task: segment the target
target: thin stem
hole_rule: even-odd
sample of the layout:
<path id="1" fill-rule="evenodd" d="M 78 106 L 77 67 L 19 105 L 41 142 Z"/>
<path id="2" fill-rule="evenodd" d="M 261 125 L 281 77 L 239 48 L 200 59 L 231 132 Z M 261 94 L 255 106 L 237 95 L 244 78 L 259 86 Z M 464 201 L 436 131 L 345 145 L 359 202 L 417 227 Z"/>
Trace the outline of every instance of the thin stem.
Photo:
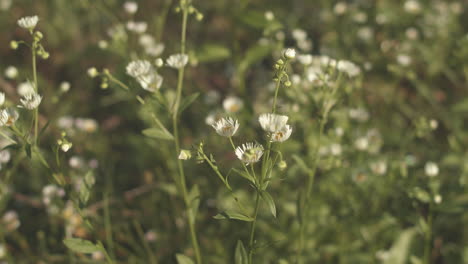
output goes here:
<path id="1" fill-rule="evenodd" d="M 260 202 L 260 194 L 259 190 L 257 190 L 256 195 L 256 199 L 253 219 L 251 226 L 250 232 L 249 247 L 249 257 L 248 263 L 250 264 L 254 263 L 252 261 L 253 252 L 254 250 L 254 242 L 255 230 L 257 218 Z"/>
<path id="2" fill-rule="evenodd" d="M 195 253 L 196 263 L 200 264 L 202 263 L 200 250 L 199 247 L 195 227 L 195 217 L 196 217 L 191 209 L 190 202 L 188 198 L 185 175 L 184 174 L 184 170 L 182 162 L 178 157 L 180 151 L 180 147 L 178 127 L 179 108 L 182 92 L 183 87 L 184 71 L 184 67 L 181 67 L 178 72 L 178 76 L 177 89 L 175 101 L 173 107 L 173 114 L 172 118 L 173 124 L 173 130 L 175 146 L 176 154 L 175 152 L 179 174 L 180 180 L 179 178 L 180 189 L 183 199 L 185 203 L 186 211 L 192 244 Z M 188 13 L 188 6 L 182 7 L 183 15 L 181 38 L 181 53 L 184 54 L 185 52 L 186 38 L 186 32 Z"/>
<path id="3" fill-rule="evenodd" d="M 13 143 L 16 144 L 17 142 L 9 136 L 2 131 L 0 129 L 0 135 L 4 137 Z"/>
<path id="4" fill-rule="evenodd" d="M 36 53 L 37 43 L 35 40 L 31 48 L 32 52 L 32 61 L 33 75 L 34 89 L 37 94 L 38 92 L 38 87 L 37 74 L 36 57 Z M 39 106 L 34 109 L 34 145 L 37 145 L 38 135 L 38 115 L 39 117 L 38 110 Z"/>
<path id="5" fill-rule="evenodd" d="M 432 233 L 433 217 L 433 213 L 432 206 L 433 208 L 432 201 L 429 205 L 429 209 L 427 223 L 427 227 L 425 239 L 424 258 L 424 264 L 431 264 L 432 241 Z"/>
<path id="6" fill-rule="evenodd" d="M 128 86 L 116 78 L 111 74 L 110 73 L 106 73 L 105 76 L 109 78 L 109 80 L 117 84 L 122 88 L 127 91 L 130 90 Z"/>

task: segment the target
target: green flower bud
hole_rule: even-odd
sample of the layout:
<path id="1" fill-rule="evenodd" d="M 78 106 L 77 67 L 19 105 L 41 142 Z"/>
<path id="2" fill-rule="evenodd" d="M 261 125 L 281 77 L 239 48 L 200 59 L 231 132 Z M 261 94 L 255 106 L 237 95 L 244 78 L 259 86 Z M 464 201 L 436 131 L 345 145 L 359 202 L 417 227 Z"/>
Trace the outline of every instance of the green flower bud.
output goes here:
<path id="1" fill-rule="evenodd" d="M 10 42 L 10 47 L 14 50 L 16 50 L 18 48 L 19 44 L 18 42 L 13 40 L 13 41 Z"/>

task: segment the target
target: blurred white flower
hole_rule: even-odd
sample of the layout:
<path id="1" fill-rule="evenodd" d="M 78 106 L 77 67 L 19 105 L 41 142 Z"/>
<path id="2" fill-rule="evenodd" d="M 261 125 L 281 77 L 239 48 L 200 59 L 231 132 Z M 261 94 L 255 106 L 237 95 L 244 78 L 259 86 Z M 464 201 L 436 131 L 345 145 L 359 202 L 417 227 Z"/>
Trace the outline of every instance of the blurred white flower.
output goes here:
<path id="1" fill-rule="evenodd" d="M 126 28 L 130 31 L 139 34 L 145 33 L 147 29 L 148 26 L 146 22 L 142 22 L 128 21 L 126 25 Z"/>
<path id="2" fill-rule="evenodd" d="M 387 169 L 387 163 L 384 161 L 378 161 L 370 164 L 370 169 L 371 167 L 372 172 L 378 175 L 384 175 L 386 173 Z"/>
<path id="3" fill-rule="evenodd" d="M 336 3 L 333 9 L 334 13 L 337 15 L 342 15 L 347 12 L 348 7 L 346 3 L 344 2 L 340 2 Z"/>
<path id="4" fill-rule="evenodd" d="M 342 151 L 342 149 L 341 145 L 337 143 L 332 143 L 334 144 L 331 144 L 329 148 L 330 152 L 332 155 L 337 156 L 341 155 Z"/>
<path id="5" fill-rule="evenodd" d="M 369 142 L 367 137 L 361 137 L 357 139 L 356 140 L 354 144 L 356 148 L 357 149 L 362 151 L 367 150 L 368 146 L 369 146 Z"/>
<path id="6" fill-rule="evenodd" d="M 78 169 L 83 168 L 85 166 L 85 162 L 84 162 L 83 158 L 82 158 L 78 156 L 72 156 L 69 160 L 69 164 L 71 168 Z"/>
<path id="7" fill-rule="evenodd" d="M 434 119 L 432 119 L 429 121 L 429 125 L 432 130 L 433 130 L 437 129 L 438 125 L 438 121 Z"/>
<path id="8" fill-rule="evenodd" d="M 105 258 L 104 252 L 103 254 L 101 251 L 96 251 L 94 252 L 93 252 L 91 256 L 93 260 L 100 261 L 104 260 Z"/>
<path id="9" fill-rule="evenodd" d="M 125 2 L 123 6 L 125 11 L 130 14 L 135 14 L 137 12 L 138 8 L 138 4 L 136 2 L 132 1 L 128 1 L 126 2 Z"/>
<path id="10" fill-rule="evenodd" d="M 292 37 L 297 41 L 303 41 L 307 39 L 307 34 L 305 30 L 298 28 L 292 30 Z"/>
<path id="11" fill-rule="evenodd" d="M 369 112 L 362 108 L 351 108 L 348 113 L 350 118 L 357 121 L 362 122 L 366 122 L 368 119 L 369 121 L 370 114 L 369 116 Z"/>
<path id="12" fill-rule="evenodd" d="M 219 135 L 227 137 L 232 137 L 237 131 L 239 127 L 239 122 L 230 117 L 226 118 L 222 118 L 213 124 L 212 126 Z"/>
<path id="13" fill-rule="evenodd" d="M 437 194 L 436 196 L 435 194 L 434 201 L 436 204 L 440 204 L 442 201 L 442 196 L 439 194 Z"/>
<path id="14" fill-rule="evenodd" d="M 149 61 L 143 60 L 136 60 L 138 61 L 133 61 L 128 64 L 126 68 L 127 74 L 135 78 L 139 83 L 143 89 L 153 92 L 161 87 L 163 81 L 163 77 L 158 74 Z"/>
<path id="15" fill-rule="evenodd" d="M 27 16 L 29 17 L 24 17 L 19 19 L 17 22 L 19 26 L 25 29 L 32 30 L 35 28 L 39 20 L 38 16 Z"/>
<path id="16" fill-rule="evenodd" d="M 68 92 L 71 87 L 70 83 L 65 81 L 61 83 L 60 82 L 59 88 L 62 93 L 64 93 Z"/>
<path id="17" fill-rule="evenodd" d="M 250 143 L 248 143 L 243 144 L 243 145 L 236 148 L 235 153 L 238 158 L 239 159 L 246 164 L 255 163 L 259 161 L 263 154 L 264 150 L 263 146 L 257 143 L 248 142 Z"/>
<path id="18" fill-rule="evenodd" d="M 235 113 L 239 112 L 242 108 L 244 104 L 242 100 L 238 97 L 234 96 L 229 96 L 223 100 L 223 107 L 226 112 L 231 113 Z"/>
<path id="19" fill-rule="evenodd" d="M 189 58 L 188 59 L 188 55 L 184 54 L 172 54 L 174 55 L 170 55 L 166 62 L 168 65 L 169 66 L 173 68 L 178 69 L 185 67 L 185 66 L 188 62 Z"/>
<path id="20" fill-rule="evenodd" d="M 8 163 L 10 161 L 11 157 L 10 151 L 7 149 L 3 150 L 1 150 L 0 153 L 0 164 L 3 163 Z"/>
<path id="21" fill-rule="evenodd" d="M 105 40 L 99 40 L 98 42 L 98 46 L 99 48 L 104 50 L 108 48 L 109 45 L 107 41 Z"/>
<path id="22" fill-rule="evenodd" d="M 433 162 L 427 162 L 425 165 L 425 174 L 430 177 L 434 177 L 438 175 L 439 173 L 439 168 L 437 164 Z"/>
<path id="23" fill-rule="evenodd" d="M 5 11 L 9 9 L 10 9 L 10 8 L 12 4 L 12 0 L 0 0 L 0 9 L 1 11 Z"/>
<path id="24" fill-rule="evenodd" d="M 73 144 L 70 142 L 65 142 L 61 144 L 60 143 L 60 147 L 63 152 L 68 152 L 69 149 L 71 149 Z"/>
<path id="25" fill-rule="evenodd" d="M 5 100 L 5 94 L 2 92 L 0 92 L 0 106 L 2 106 L 4 104 Z"/>
<path id="26" fill-rule="evenodd" d="M 40 104 L 42 100 L 42 96 L 36 93 L 29 93 L 31 94 L 27 94 L 20 99 L 20 101 L 23 107 L 29 110 L 32 110 L 37 108 Z"/>
<path id="27" fill-rule="evenodd" d="M 419 2 L 415 0 L 407 0 L 404 4 L 404 10 L 409 13 L 412 14 L 417 14 L 421 12 L 421 6 Z"/>
<path id="28" fill-rule="evenodd" d="M 413 27 L 409 28 L 405 31 L 405 33 L 406 37 L 411 40 L 417 40 L 419 37 L 419 33 L 417 29 Z"/>
<path id="29" fill-rule="evenodd" d="M 408 66 L 410 65 L 412 61 L 411 57 L 405 54 L 401 54 L 397 55 L 397 61 L 400 65 L 404 66 Z"/>
<path id="30" fill-rule="evenodd" d="M 6 255 L 6 246 L 5 248 L 4 244 L 0 244 L 0 259 L 3 259 Z"/>
<path id="31" fill-rule="evenodd" d="M 156 232 L 152 230 L 150 230 L 144 234 L 145 238 L 148 242 L 153 242 L 157 240 L 158 238 L 158 236 Z"/>
<path id="32" fill-rule="evenodd" d="M 344 60 L 340 60 L 337 65 L 337 69 L 347 74 L 348 76 L 353 77 L 354 77 L 358 76 L 361 72 L 360 68 L 355 64 L 349 61 Z"/>
<path id="33" fill-rule="evenodd" d="M 30 82 L 22 82 L 24 83 L 20 83 L 17 88 L 17 93 L 21 96 L 27 96 L 25 95 L 33 93 L 35 92 L 33 86 Z"/>
<path id="34" fill-rule="evenodd" d="M 75 124 L 76 128 L 82 131 L 88 132 L 89 133 L 94 132 L 97 130 L 98 126 L 98 124 L 96 120 L 89 118 L 76 118 L 75 120 Z"/>
<path id="35" fill-rule="evenodd" d="M 11 232 L 17 229 L 20 225 L 21 224 L 17 213 L 15 211 L 11 211 L 11 210 L 5 213 L 2 218 L 3 226 L 8 232 Z"/>
<path id="36" fill-rule="evenodd" d="M 273 21 L 274 19 L 274 13 L 272 11 L 268 10 L 269 11 L 266 11 L 264 15 L 266 20 L 269 21 Z"/>
<path id="37" fill-rule="evenodd" d="M 286 125 L 288 120 L 288 116 L 268 113 L 266 114 L 261 114 L 259 117 L 259 122 L 262 128 L 266 131 L 272 133 L 282 130 Z"/>
<path id="38" fill-rule="evenodd" d="M 152 69 L 151 63 L 149 61 L 143 60 L 137 60 L 131 62 L 127 65 L 126 70 L 127 74 L 135 78 L 139 78 L 141 76 L 149 74 L 149 73 Z"/>
<path id="39" fill-rule="evenodd" d="M 8 66 L 5 70 L 5 76 L 10 79 L 15 79 L 18 75 L 18 71 L 16 67 L 12 66 Z"/>
<path id="40" fill-rule="evenodd" d="M 0 112 L 0 126 L 10 126 L 14 124 L 17 120 L 19 118 L 19 114 L 18 113 L 15 109 L 11 108 L 6 108 L 8 109 L 1 109 Z"/>
<path id="41" fill-rule="evenodd" d="M 97 69 L 94 67 L 92 67 L 88 69 L 87 72 L 88 76 L 92 78 L 93 78 L 97 77 L 99 73 Z"/>

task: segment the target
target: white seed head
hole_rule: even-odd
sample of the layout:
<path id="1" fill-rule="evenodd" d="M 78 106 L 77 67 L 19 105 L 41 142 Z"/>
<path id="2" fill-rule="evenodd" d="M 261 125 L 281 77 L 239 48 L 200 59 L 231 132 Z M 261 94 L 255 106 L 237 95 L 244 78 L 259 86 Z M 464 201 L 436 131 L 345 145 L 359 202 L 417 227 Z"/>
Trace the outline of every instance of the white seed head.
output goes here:
<path id="1" fill-rule="evenodd" d="M 427 162 L 425 165 L 425 174 L 430 177 L 434 177 L 438 175 L 439 173 L 439 168 L 437 164 L 433 162 Z"/>
<path id="2" fill-rule="evenodd" d="M 286 125 L 288 120 L 288 116 L 268 113 L 267 114 L 263 114 L 259 116 L 259 122 L 261 126 L 264 130 L 268 132 L 273 133 L 277 132 L 283 129 Z"/>
<path id="3" fill-rule="evenodd" d="M 25 29 L 32 30 L 35 28 L 39 20 L 38 16 L 31 16 L 27 17 L 24 17 L 19 19 L 17 22 L 19 26 Z"/>
<path id="4" fill-rule="evenodd" d="M 40 104 L 42 100 L 42 96 L 36 93 L 29 93 L 31 94 L 27 94 L 22 98 L 20 100 L 22 106 L 29 110 L 32 110 L 37 108 Z"/>
<path id="5" fill-rule="evenodd" d="M 243 162 L 247 164 L 254 163 L 258 162 L 262 156 L 264 151 L 264 150 L 263 146 L 257 143 L 256 143 L 248 142 L 250 143 L 246 143 L 241 146 L 237 147 L 235 151 L 236 156 Z"/>
<path id="6" fill-rule="evenodd" d="M 294 59 L 296 56 L 296 50 L 292 48 L 287 48 L 284 52 L 284 57 L 288 59 Z"/>
<path id="7" fill-rule="evenodd" d="M 171 67 L 177 69 L 183 68 L 187 64 L 189 59 L 187 55 L 185 54 L 172 54 L 166 61 L 166 63 Z"/>
<path id="8" fill-rule="evenodd" d="M 225 111 L 232 114 L 235 113 L 239 112 L 242 108 L 244 104 L 242 100 L 238 97 L 234 96 L 228 96 L 223 102 L 223 107 Z"/>
<path id="9" fill-rule="evenodd" d="M 10 66 L 5 69 L 5 76 L 10 79 L 14 79 L 18 76 L 18 72 L 17 68 L 13 66 Z"/>
<path id="10" fill-rule="evenodd" d="M 227 137 L 232 137 L 237 131 L 239 127 L 239 122 L 230 117 L 226 118 L 222 118 L 213 124 L 212 126 L 219 135 Z"/>
<path id="11" fill-rule="evenodd" d="M 124 7 L 123 5 L 125 11 L 130 14 L 135 14 L 137 12 L 138 8 L 138 4 L 136 2 L 132 1 L 128 1 L 124 3 Z"/>

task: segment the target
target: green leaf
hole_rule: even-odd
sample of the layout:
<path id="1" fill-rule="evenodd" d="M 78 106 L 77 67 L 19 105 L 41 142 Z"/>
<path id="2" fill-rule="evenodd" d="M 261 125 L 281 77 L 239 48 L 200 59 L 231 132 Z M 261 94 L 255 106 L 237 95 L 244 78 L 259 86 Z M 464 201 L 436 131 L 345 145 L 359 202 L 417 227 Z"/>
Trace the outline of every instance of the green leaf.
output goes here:
<path id="1" fill-rule="evenodd" d="M 186 256 L 182 254 L 176 254 L 177 263 L 180 264 L 195 264 L 193 260 Z"/>
<path id="2" fill-rule="evenodd" d="M 246 53 L 243 60 L 242 60 L 238 66 L 239 72 L 243 73 L 253 64 L 261 60 L 271 53 L 272 49 L 272 45 L 264 45 L 258 44 L 249 48 Z"/>
<path id="3" fill-rule="evenodd" d="M 31 159 L 32 152 L 31 148 L 31 144 L 27 143 L 25 146 L 25 151 L 27 155 L 28 158 Z"/>
<path id="4" fill-rule="evenodd" d="M 414 228 L 410 228 L 405 230 L 400 234 L 398 238 L 394 243 L 389 253 L 389 257 L 385 260 L 384 264 L 403 264 L 407 263 L 408 256 L 410 249 L 411 242 L 413 238 L 416 233 L 416 231 Z"/>
<path id="5" fill-rule="evenodd" d="M 101 248 L 97 245 L 93 243 L 90 241 L 77 238 L 69 238 L 71 239 L 67 239 L 63 240 L 64 244 L 71 250 L 78 253 L 93 253 L 97 251 L 101 251 Z"/>
<path id="6" fill-rule="evenodd" d="M 150 128 L 142 131 L 142 133 L 146 136 L 153 138 L 155 138 L 165 140 L 174 140 L 174 138 L 172 134 L 166 130 L 165 130 L 158 128 Z"/>
<path id="7" fill-rule="evenodd" d="M 213 217 L 216 219 L 221 220 L 225 219 L 234 220 L 238 220 L 242 221 L 251 222 L 254 220 L 253 218 L 243 214 L 235 212 L 227 211 L 220 213 Z"/>
<path id="8" fill-rule="evenodd" d="M 237 243 L 235 251 L 235 264 L 248 264 L 248 256 L 244 246 L 241 240 L 238 240 Z"/>
<path id="9" fill-rule="evenodd" d="M 184 98 L 181 103 L 179 109 L 179 113 L 183 112 L 186 108 L 192 104 L 198 97 L 200 93 L 197 92 L 197 93 L 192 94 Z"/>
<path id="10" fill-rule="evenodd" d="M 276 218 L 276 207 L 275 203 L 273 199 L 269 193 L 265 191 L 263 191 L 260 193 L 262 198 L 267 204 L 270 210 L 270 211 L 275 218 Z"/>
<path id="11" fill-rule="evenodd" d="M 217 44 L 206 44 L 201 47 L 201 48 L 196 54 L 197 59 L 200 63 L 209 62 L 220 61 L 228 58 L 232 55 L 230 50 L 224 46 Z"/>
<path id="12" fill-rule="evenodd" d="M 188 198 L 190 202 L 190 207 L 192 211 L 192 217 L 195 217 L 197 214 L 200 202 L 200 193 L 198 185 L 195 184 L 192 188 L 188 195 Z"/>
<path id="13" fill-rule="evenodd" d="M 255 180 L 251 175 L 244 172 L 236 169 L 234 167 L 233 170 L 241 176 L 249 181 L 255 185 L 256 184 Z"/>

